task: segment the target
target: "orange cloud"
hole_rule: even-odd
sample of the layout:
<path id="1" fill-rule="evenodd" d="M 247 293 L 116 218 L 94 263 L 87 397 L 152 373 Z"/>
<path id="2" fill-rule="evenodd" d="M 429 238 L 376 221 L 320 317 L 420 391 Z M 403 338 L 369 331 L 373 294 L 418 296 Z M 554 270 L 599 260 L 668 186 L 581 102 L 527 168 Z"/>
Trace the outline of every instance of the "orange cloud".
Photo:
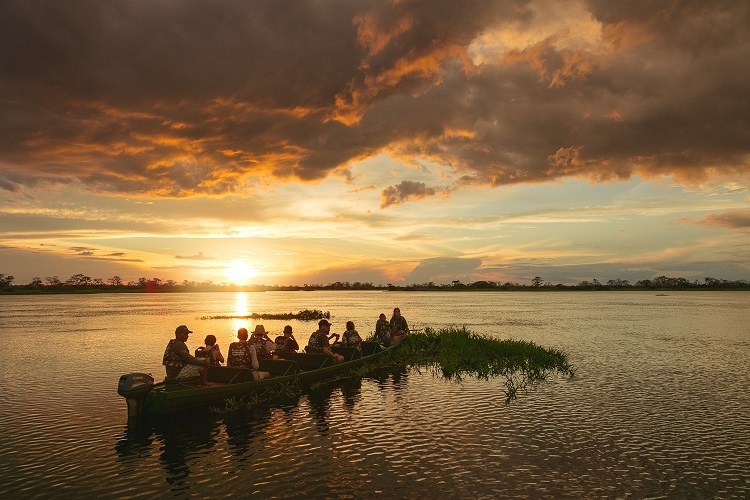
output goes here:
<path id="1" fill-rule="evenodd" d="M 711 214 L 697 222 L 703 225 L 717 227 L 723 227 L 733 229 L 750 229 L 750 210 L 735 210 L 717 214 Z"/>

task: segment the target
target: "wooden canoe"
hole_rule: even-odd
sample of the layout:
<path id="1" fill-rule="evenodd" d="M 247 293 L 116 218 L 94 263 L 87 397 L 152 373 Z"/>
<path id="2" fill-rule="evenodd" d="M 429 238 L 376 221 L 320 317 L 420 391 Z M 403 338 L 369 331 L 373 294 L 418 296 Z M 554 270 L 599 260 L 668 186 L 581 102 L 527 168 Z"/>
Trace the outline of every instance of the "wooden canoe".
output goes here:
<path id="1" fill-rule="evenodd" d="M 209 386 L 198 387 L 194 384 L 160 382 L 154 384 L 151 375 L 137 373 L 123 375 L 118 386 L 118 393 L 124 397 L 128 405 L 128 417 L 135 417 L 145 415 L 159 415 L 222 403 L 225 399 L 241 397 L 287 384 L 305 387 L 315 382 L 327 380 L 379 358 L 393 348 L 384 348 L 376 342 L 363 342 L 361 354 L 358 350 L 334 347 L 333 350 L 344 356 L 346 361 L 334 365 L 330 357 L 324 354 L 292 353 L 277 353 L 281 360 L 260 360 L 260 371 L 271 372 L 271 378 L 254 380 L 250 369 L 218 366 L 209 367 L 208 376 Z"/>

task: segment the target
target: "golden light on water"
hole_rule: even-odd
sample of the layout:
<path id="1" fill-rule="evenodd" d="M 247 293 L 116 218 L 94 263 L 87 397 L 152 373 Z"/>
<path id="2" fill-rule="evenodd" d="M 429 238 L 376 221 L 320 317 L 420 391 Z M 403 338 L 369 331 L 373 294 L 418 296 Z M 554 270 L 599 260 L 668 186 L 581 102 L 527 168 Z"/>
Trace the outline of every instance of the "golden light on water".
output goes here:
<path id="1" fill-rule="evenodd" d="M 240 317 L 249 315 L 251 308 L 248 304 L 248 294 L 245 292 L 238 292 L 236 298 L 234 316 L 237 316 L 232 321 L 233 323 L 234 333 L 236 333 L 238 329 L 244 327 L 250 329 L 248 325 L 248 320 Z"/>

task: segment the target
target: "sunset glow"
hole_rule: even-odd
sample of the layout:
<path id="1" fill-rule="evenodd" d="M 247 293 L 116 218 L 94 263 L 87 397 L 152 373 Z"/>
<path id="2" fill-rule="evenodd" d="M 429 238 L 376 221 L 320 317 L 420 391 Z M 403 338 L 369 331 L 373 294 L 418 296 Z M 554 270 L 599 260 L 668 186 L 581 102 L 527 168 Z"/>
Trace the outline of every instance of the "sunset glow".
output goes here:
<path id="1" fill-rule="evenodd" d="M 292 9 L 272 2 L 175 6 L 173 2 L 100 3 L 28 2 L 4 1 L 0 20 L 0 271 L 21 283 L 83 273 L 94 278 L 150 279 L 277 284 L 329 283 L 339 281 L 407 284 L 491 281 L 528 283 L 536 275 L 554 283 L 615 279 L 640 280 L 662 275 L 692 279 L 750 279 L 750 8 L 746 2 L 684 2 L 620 3 L 583 0 L 532 0 L 525 2 L 300 2 Z"/>
<path id="2" fill-rule="evenodd" d="M 225 272 L 227 278 L 234 284 L 248 284 L 259 274 L 255 267 L 240 260 L 236 260 L 231 262 L 230 262 Z"/>

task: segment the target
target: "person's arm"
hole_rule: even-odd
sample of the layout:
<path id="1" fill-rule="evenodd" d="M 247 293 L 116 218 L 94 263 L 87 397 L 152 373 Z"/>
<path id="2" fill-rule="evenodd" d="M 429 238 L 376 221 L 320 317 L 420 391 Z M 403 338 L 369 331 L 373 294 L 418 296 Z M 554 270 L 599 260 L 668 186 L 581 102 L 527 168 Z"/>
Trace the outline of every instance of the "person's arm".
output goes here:
<path id="1" fill-rule="evenodd" d="M 288 344 L 288 348 L 294 351 L 296 351 L 300 349 L 299 345 L 295 338 L 292 335 L 289 340 L 292 341 Z"/>
<path id="2" fill-rule="evenodd" d="M 209 364 L 209 358 L 199 359 L 191 355 L 187 346 L 184 342 L 176 342 L 176 347 L 175 349 L 179 357 L 187 364 L 203 366 Z"/>
<path id="3" fill-rule="evenodd" d="M 257 371 L 259 368 L 259 363 L 256 350 L 254 346 L 250 345 L 249 345 L 251 360 L 252 368 Z"/>
<path id="4" fill-rule="evenodd" d="M 219 348 L 218 344 L 214 346 L 213 351 L 213 355 L 215 360 L 221 363 L 225 363 L 225 359 Z"/>

